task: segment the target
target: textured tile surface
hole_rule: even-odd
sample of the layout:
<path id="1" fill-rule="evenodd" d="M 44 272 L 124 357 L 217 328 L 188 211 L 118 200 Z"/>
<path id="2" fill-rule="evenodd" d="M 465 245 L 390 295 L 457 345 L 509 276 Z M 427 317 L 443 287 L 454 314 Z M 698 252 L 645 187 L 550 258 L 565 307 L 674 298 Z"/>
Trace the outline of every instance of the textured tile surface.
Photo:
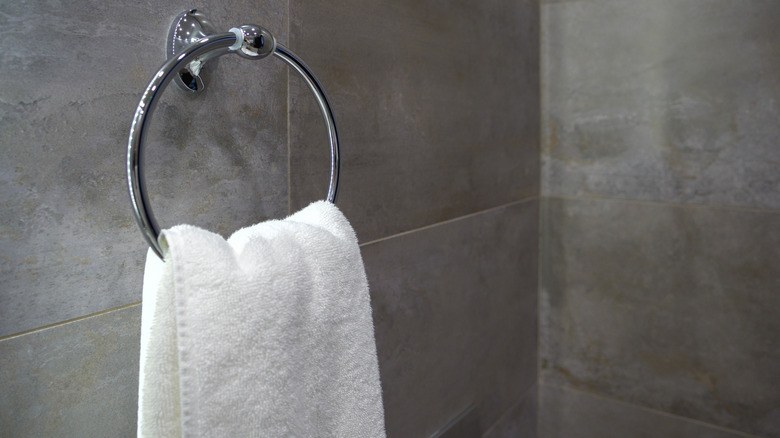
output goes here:
<path id="1" fill-rule="evenodd" d="M 780 123 L 780 74 L 780 2 L 772 0 L 662 0 L 651 2 L 612 0 L 549 2 L 543 8 L 543 169 L 545 194 L 567 196 L 600 196 L 780 209 Z"/>
<path id="2" fill-rule="evenodd" d="M 749 435 L 726 430 L 697 422 L 601 397 L 597 397 L 581 392 L 541 384 L 539 426 L 539 438 L 717 438 L 749 438 Z"/>
<path id="3" fill-rule="evenodd" d="M 135 437 L 136 426 L 140 327 L 140 305 L 28 334 L 0 341 L 0 437 Z"/>
<path id="4" fill-rule="evenodd" d="M 470 404 L 476 403 L 483 427 L 489 427 L 536 382 L 537 352 L 536 288 L 538 208 L 535 199 L 364 246 L 362 250 L 371 291 L 388 437 L 430 436 Z"/>
<path id="5" fill-rule="evenodd" d="M 140 300 L 145 243 L 133 219 L 126 187 L 126 144 L 133 111 L 149 78 L 164 60 L 164 41 L 171 21 L 179 11 L 193 6 L 190 2 L 116 2 L 86 1 L 64 7 L 44 0 L 0 3 L 0 76 L 0 242 L 0 337 Z M 163 227 L 186 221 L 224 233 L 271 216 L 283 216 L 287 210 L 286 72 L 281 63 L 258 63 L 222 58 L 205 95 L 196 100 L 170 87 L 159 104 L 147 143 L 147 175 L 153 206 Z M 285 40 L 287 2 L 213 1 L 199 4 L 221 30 L 255 19 Z M 41 27 L 52 33 L 43 45 L 38 43 Z"/>
<path id="6" fill-rule="evenodd" d="M 539 98 L 538 71 L 538 4 L 534 1 L 437 2 L 341 0 L 337 1 L 291 1 L 290 48 L 303 57 L 322 82 L 333 106 L 342 144 L 343 169 L 339 202 L 363 242 L 537 195 L 538 189 Z M 329 158 L 324 127 L 309 91 L 298 80 L 291 80 L 291 198 L 295 207 L 323 197 L 327 187 Z"/>
<path id="7" fill-rule="evenodd" d="M 780 278 L 780 213 L 610 200 L 564 200 L 555 198 L 544 201 L 541 294 L 541 345 L 542 381 L 573 387 L 738 430 L 768 436 L 780 436 Z"/>
<path id="8" fill-rule="evenodd" d="M 537 438 L 537 417 L 538 411 L 537 402 L 538 396 L 537 385 L 534 385 L 529 391 L 516 402 L 484 435 L 485 438 Z"/>

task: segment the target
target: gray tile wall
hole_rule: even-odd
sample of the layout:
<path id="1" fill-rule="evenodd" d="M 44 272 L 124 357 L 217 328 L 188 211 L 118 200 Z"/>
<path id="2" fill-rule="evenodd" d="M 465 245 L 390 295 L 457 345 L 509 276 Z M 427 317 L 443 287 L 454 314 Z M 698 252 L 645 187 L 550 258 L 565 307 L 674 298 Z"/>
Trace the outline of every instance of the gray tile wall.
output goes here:
<path id="1" fill-rule="evenodd" d="M 0 377 L 3 383 L 0 393 L 0 435 L 6 437 L 107 437 L 132 436 L 136 425 L 140 327 L 140 306 L 136 305 L 102 314 L 94 317 L 6 339 L 0 342 Z"/>
<path id="2" fill-rule="evenodd" d="M 477 404 L 480 423 L 486 431 L 535 385 L 537 377 L 537 252 L 538 208 L 536 200 L 530 200 L 364 246 L 363 253 L 371 289 L 381 376 L 385 384 L 384 397 L 388 436 L 405 437 L 430 436 L 472 403 Z"/>
<path id="3" fill-rule="evenodd" d="M 591 196 L 780 209 L 777 139 L 780 135 L 778 98 L 780 87 L 778 43 L 780 39 L 780 3 L 772 0 L 659 0 L 651 3 L 634 0 L 589 0 L 572 2 L 546 2 L 544 8 L 543 68 L 544 72 L 544 194 L 554 196 Z"/>
<path id="4" fill-rule="evenodd" d="M 780 272 L 775 261 L 780 259 L 780 212 L 775 212 L 631 201 L 552 198 L 546 201 L 545 210 L 541 311 L 544 319 L 541 344 L 542 382 L 581 389 L 746 432 L 775 436 L 780 430 L 780 317 Z"/>
<path id="5" fill-rule="evenodd" d="M 0 337 L 139 301 L 145 245 L 133 218 L 126 189 L 126 142 L 134 109 L 148 80 L 164 60 L 164 39 L 173 16 L 190 6 L 188 2 L 115 2 L 91 1 L 65 6 L 42 1 L 6 2 L 0 5 L 2 44 L 0 52 L 0 226 Z M 147 143 L 147 178 L 152 205 L 162 227 L 186 221 L 224 232 L 270 217 L 283 216 L 287 210 L 286 71 L 279 64 L 252 65 L 235 58 L 222 58 L 203 99 L 196 100 L 169 90 L 158 105 Z M 233 2 L 229 5 L 214 1 L 203 5 L 214 22 L 224 26 L 244 19 L 238 11 L 263 11 L 256 17 L 285 41 L 287 2 Z M 38 26 L 52 33 L 42 45 Z"/>
<path id="6" fill-rule="evenodd" d="M 251 21 L 265 26 L 305 60 L 322 81 L 334 107 L 341 135 L 344 166 L 339 203 L 357 230 L 363 249 L 372 294 L 389 436 L 428 436 L 473 402 L 477 405 L 482 430 L 492 437 L 510 436 L 535 413 L 535 404 L 526 400 L 537 379 L 537 329 L 536 316 L 539 166 L 539 12 L 537 2 L 365 2 L 209 1 L 195 5 L 184 2 L 85 2 L 67 6 L 41 0 L 0 5 L 0 279 L 0 436 L 133 436 L 135 432 L 139 314 L 145 245 L 133 220 L 125 188 L 125 145 L 131 116 L 143 87 L 164 58 L 163 43 L 171 19 L 183 9 L 200 6 L 220 29 Z M 154 210 L 163 227 L 186 221 L 228 235 L 232 230 L 271 217 L 279 217 L 325 195 L 328 154 L 321 121 L 307 90 L 277 61 L 254 63 L 226 57 L 219 60 L 206 93 L 196 100 L 169 89 L 157 109 L 147 145 L 147 172 Z M 37 22 L 53 32 L 42 44 Z"/>
<path id="7" fill-rule="evenodd" d="M 343 170 L 342 198 L 339 203 L 353 223 L 361 240 L 368 241 L 537 195 L 539 190 L 539 139 L 538 19 L 538 2 L 497 0 L 477 2 L 461 0 L 445 2 L 383 1 L 369 3 L 358 0 L 328 1 L 292 0 L 290 21 L 291 43 L 332 87 L 329 97 L 336 109 L 345 161 L 352 164 Z M 291 81 L 291 163 L 291 195 L 294 209 L 321 197 L 327 177 L 327 148 L 295 147 L 320 143 L 325 132 L 309 92 L 299 81 Z"/>
<path id="8" fill-rule="evenodd" d="M 543 123 L 542 156 L 542 239 L 540 291 L 540 380 L 542 384 L 540 436 L 613 436 L 686 436 L 710 436 L 687 425 L 675 432 L 657 426 L 658 412 L 613 402 L 617 400 L 759 436 L 780 436 L 780 309 L 778 300 L 780 241 L 780 127 L 780 75 L 780 2 L 759 0 L 664 0 L 653 2 L 607 0 L 547 1 L 542 6 Z M 605 412 L 595 412 L 589 400 L 599 400 Z M 570 390 L 599 395 L 593 398 Z"/>

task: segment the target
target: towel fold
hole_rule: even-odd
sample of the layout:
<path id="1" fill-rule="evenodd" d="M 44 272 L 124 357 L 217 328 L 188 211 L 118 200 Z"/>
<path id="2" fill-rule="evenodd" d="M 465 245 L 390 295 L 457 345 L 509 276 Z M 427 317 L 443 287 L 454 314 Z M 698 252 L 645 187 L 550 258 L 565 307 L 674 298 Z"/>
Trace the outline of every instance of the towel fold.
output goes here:
<path id="1" fill-rule="evenodd" d="M 148 251 L 143 292 L 138 437 L 196 436 L 201 437 L 385 437 L 384 417 L 367 281 L 355 233 L 342 213 L 331 203 L 319 201 L 284 220 L 269 221 L 237 231 L 227 241 L 213 233 L 184 224 L 163 232 L 168 249 L 165 264 Z"/>

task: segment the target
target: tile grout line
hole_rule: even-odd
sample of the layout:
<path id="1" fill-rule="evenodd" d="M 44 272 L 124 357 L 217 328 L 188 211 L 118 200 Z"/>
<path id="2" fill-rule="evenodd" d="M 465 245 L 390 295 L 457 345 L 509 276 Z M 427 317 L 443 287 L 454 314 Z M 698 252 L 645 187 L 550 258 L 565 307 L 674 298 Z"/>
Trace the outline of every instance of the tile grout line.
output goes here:
<path id="1" fill-rule="evenodd" d="M 141 301 L 132 303 L 86 315 L 42 326 L 16 333 L 0 337 L 0 343 L 8 340 L 42 331 L 87 319 L 122 310 L 141 305 Z"/>
<path id="2" fill-rule="evenodd" d="M 537 319 L 536 348 L 537 359 L 536 364 L 536 385 L 534 423 L 534 437 L 539 437 L 539 430 L 541 406 L 541 396 L 542 328 L 542 301 L 543 247 L 544 231 L 543 227 L 546 207 L 543 195 L 546 180 L 543 163 L 545 112 L 545 85 L 541 82 L 545 80 L 544 69 L 544 34 L 543 29 L 544 21 L 543 12 L 544 0 L 536 2 L 538 25 L 537 33 L 538 43 L 538 75 L 539 79 L 538 86 L 538 130 L 538 151 L 537 155 L 538 177 L 538 195 L 539 199 L 538 206 L 537 239 L 537 271 L 536 280 L 537 284 L 536 297 L 536 315 Z"/>
<path id="3" fill-rule="evenodd" d="M 395 238 L 455 222 L 516 205 L 518 205 L 540 199 L 539 196 L 535 196 L 478 211 L 454 218 L 420 227 L 370 241 L 359 245 L 361 248 L 370 245 Z M 140 301 L 112 308 L 66 320 L 42 326 L 16 333 L 0 337 L 0 342 L 14 338 L 26 335 L 86 319 L 121 310 L 143 304 Z"/>
<path id="4" fill-rule="evenodd" d="M 611 197 L 600 197 L 556 195 L 545 195 L 541 194 L 540 198 L 556 199 L 572 201 L 613 201 L 633 203 L 660 204 L 689 209 L 713 209 L 739 211 L 744 211 L 758 213 L 780 214 L 780 209 L 762 208 L 735 206 L 719 204 L 688 203 L 676 201 L 648 200 L 627 198 Z"/>
<path id="5" fill-rule="evenodd" d="M 287 146 L 287 207 L 287 214 L 288 216 L 292 214 L 292 209 L 291 164 L 291 105 L 290 82 L 290 68 L 287 67 L 286 72 L 287 124 L 287 136 L 286 140 Z M 287 0 L 286 27 L 286 35 L 288 46 L 290 43 L 290 0 Z"/>
<path id="6" fill-rule="evenodd" d="M 443 225 L 444 225 L 471 218 L 483 214 L 492 212 L 504 208 L 529 202 L 540 199 L 538 195 L 520 200 L 514 201 L 463 215 L 426 225 L 383 237 L 359 244 L 361 248 L 388 240 L 426 230 Z"/>
<path id="7" fill-rule="evenodd" d="M 515 408 L 525 401 L 529 395 L 535 390 L 538 385 L 535 381 L 526 391 L 519 396 L 515 402 L 510 405 L 501 415 L 483 434 L 483 436 L 486 436 L 493 432 L 505 418 L 507 418 Z M 537 392 L 537 399 L 538 397 L 538 390 Z"/>
<path id="8" fill-rule="evenodd" d="M 543 285 L 542 278 L 544 266 L 543 249 L 545 235 L 544 228 L 544 220 L 546 217 L 546 202 L 540 195 L 538 207 L 537 238 L 537 273 L 536 278 L 537 282 L 536 299 L 537 299 L 536 308 L 537 323 L 536 324 L 537 331 L 536 336 L 536 351 L 537 355 L 536 368 L 536 383 L 537 387 L 535 420 L 534 424 L 535 430 L 535 436 L 539 437 L 539 430 L 541 406 L 541 396 L 542 348 L 542 339 L 543 335 L 542 330 L 543 325 L 542 302 L 542 291 Z"/>
<path id="9" fill-rule="evenodd" d="M 733 434 L 746 438 L 761 438 L 761 437 L 737 430 L 728 428 L 715 424 L 706 422 L 692 418 L 686 417 L 661 410 L 617 399 L 601 394 L 590 392 L 564 385 L 560 385 L 548 383 L 540 384 L 540 394 L 541 392 L 541 386 L 546 386 L 557 389 L 582 394 L 591 397 L 624 405 L 637 409 L 647 411 L 654 414 L 689 422 L 713 429 L 719 430 Z"/>

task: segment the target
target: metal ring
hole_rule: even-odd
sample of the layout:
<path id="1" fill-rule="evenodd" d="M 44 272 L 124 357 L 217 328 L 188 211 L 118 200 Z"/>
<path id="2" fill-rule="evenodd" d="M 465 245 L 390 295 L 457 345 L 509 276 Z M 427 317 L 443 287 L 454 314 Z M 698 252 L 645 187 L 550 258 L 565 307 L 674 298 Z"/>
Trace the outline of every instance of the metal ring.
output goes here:
<path id="1" fill-rule="evenodd" d="M 143 94 L 136 109 L 129 136 L 127 155 L 127 169 L 129 193 L 136 220 L 144 237 L 157 255 L 162 259 L 164 251 L 159 241 L 160 229 L 150 207 L 142 167 L 142 147 L 146 132 L 146 123 L 155 108 L 156 100 L 173 78 L 196 58 L 202 57 L 208 53 L 209 58 L 236 51 L 230 48 L 238 41 L 236 33 L 221 33 L 207 36 L 185 48 L 177 56 L 169 58 L 153 77 Z M 326 199 L 331 203 L 335 203 L 338 187 L 340 165 L 338 136 L 332 110 L 321 86 L 309 69 L 295 54 L 282 45 L 277 43 L 272 54 L 279 58 L 295 70 L 304 80 L 314 94 L 327 128 L 331 152 L 330 181 Z"/>

